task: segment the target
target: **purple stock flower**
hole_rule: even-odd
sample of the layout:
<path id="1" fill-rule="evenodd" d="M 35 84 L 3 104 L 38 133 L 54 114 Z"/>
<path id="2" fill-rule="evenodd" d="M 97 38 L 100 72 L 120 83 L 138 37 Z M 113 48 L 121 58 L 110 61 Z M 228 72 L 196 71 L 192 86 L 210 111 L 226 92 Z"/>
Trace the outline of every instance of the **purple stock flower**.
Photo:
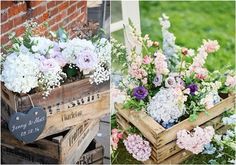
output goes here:
<path id="1" fill-rule="evenodd" d="M 195 93 L 198 89 L 198 86 L 195 84 L 191 84 L 189 85 L 188 86 L 189 90 L 190 88 L 190 93 L 191 95 L 195 95 Z"/>
<path id="2" fill-rule="evenodd" d="M 163 77 L 162 75 L 158 75 L 154 78 L 153 83 L 155 86 L 156 87 L 161 85 Z"/>
<path id="3" fill-rule="evenodd" d="M 141 86 L 134 88 L 133 91 L 133 95 L 136 99 L 140 100 L 144 100 L 142 99 L 146 98 L 147 94 L 148 96 L 148 91 L 145 87 Z"/>

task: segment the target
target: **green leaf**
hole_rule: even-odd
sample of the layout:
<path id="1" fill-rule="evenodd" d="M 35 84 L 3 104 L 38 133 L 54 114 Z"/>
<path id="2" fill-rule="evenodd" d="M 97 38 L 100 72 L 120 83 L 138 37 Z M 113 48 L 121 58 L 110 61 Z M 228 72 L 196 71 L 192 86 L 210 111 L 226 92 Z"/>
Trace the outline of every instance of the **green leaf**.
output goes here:
<path id="1" fill-rule="evenodd" d="M 59 41 L 64 42 L 66 42 L 68 39 L 68 34 L 65 30 L 64 28 L 60 28 L 56 31 L 56 35 L 59 40 Z"/>

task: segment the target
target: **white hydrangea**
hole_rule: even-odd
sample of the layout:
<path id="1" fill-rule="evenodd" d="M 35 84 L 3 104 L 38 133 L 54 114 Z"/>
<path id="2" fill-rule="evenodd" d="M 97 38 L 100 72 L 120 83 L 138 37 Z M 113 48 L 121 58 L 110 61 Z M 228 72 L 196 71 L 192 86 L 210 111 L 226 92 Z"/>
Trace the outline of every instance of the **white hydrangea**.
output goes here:
<path id="1" fill-rule="evenodd" d="M 234 114 L 228 117 L 223 117 L 222 120 L 225 125 L 230 125 L 235 124 L 236 126 L 236 114 Z"/>
<path id="2" fill-rule="evenodd" d="M 171 119 L 174 120 L 178 119 L 178 118 L 184 114 L 186 108 L 184 102 L 186 100 L 180 99 L 182 97 L 183 93 L 181 95 L 178 91 L 177 93 L 175 88 L 162 88 L 151 100 L 147 108 L 147 111 L 149 115 L 157 121 L 159 122 L 164 121 L 162 122 L 168 123 Z"/>
<path id="3" fill-rule="evenodd" d="M 45 54 L 48 53 L 49 50 L 54 46 L 54 42 L 49 39 L 48 39 L 44 37 L 40 37 L 36 36 L 38 37 L 31 37 L 31 41 L 35 43 L 36 44 L 32 46 L 32 51 L 36 53 L 39 53 L 43 55 L 47 55 Z"/>
<path id="4" fill-rule="evenodd" d="M 39 61 L 33 57 L 34 56 L 30 53 L 25 54 L 21 52 L 17 53 L 13 53 L 7 56 L 5 61 L 3 65 L 3 69 L 1 77 L 1 81 L 3 81 L 5 86 L 10 90 L 14 92 L 22 93 L 26 93 L 30 91 L 32 89 L 38 86 L 38 78 L 40 70 L 39 69 Z"/>
<path id="5" fill-rule="evenodd" d="M 92 42 L 84 39 L 77 38 L 73 38 L 73 39 L 68 41 L 65 43 L 61 43 L 59 44 L 61 48 L 64 48 L 62 52 L 62 56 L 66 59 L 67 63 L 71 64 L 75 64 L 76 59 L 78 54 L 85 50 L 89 50 L 88 49 L 95 52 L 95 47 Z"/>

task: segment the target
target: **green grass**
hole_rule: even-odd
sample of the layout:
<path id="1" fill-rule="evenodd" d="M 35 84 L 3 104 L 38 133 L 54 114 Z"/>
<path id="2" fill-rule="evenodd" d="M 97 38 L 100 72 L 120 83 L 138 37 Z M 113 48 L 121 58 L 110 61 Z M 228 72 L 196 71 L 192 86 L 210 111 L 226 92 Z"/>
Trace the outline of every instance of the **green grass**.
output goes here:
<path id="1" fill-rule="evenodd" d="M 193 48 L 197 49 L 201 44 L 203 39 L 217 39 L 221 47 L 217 53 L 211 54 L 209 55 L 206 63 L 206 67 L 211 71 L 218 70 L 227 65 L 230 65 L 232 69 L 235 68 L 235 6 L 233 1 L 229 2 L 170 2 L 164 1 L 160 2 L 152 1 L 141 1 L 140 6 L 141 24 L 142 34 L 150 34 L 150 38 L 157 41 L 162 42 L 162 38 L 161 29 L 158 19 L 162 13 L 164 13 L 169 16 L 172 24 L 171 30 L 175 35 L 177 44 L 184 47 Z M 120 4 L 112 2 L 112 18 L 115 22 L 120 16 L 116 14 L 119 12 L 119 7 L 116 7 Z M 123 35 L 121 31 L 112 34 L 112 36 L 120 41 L 123 41 Z"/>
<path id="2" fill-rule="evenodd" d="M 233 70 L 235 67 L 235 2 L 187 2 L 173 2 L 164 1 L 160 2 L 152 1 L 141 1 L 140 6 L 141 24 L 142 34 L 150 34 L 150 39 L 162 42 L 162 38 L 161 29 L 158 18 L 164 13 L 169 16 L 172 24 L 170 31 L 175 34 L 177 44 L 184 47 L 197 49 L 201 44 L 203 39 L 207 39 L 218 40 L 221 47 L 217 53 L 211 54 L 208 57 L 206 66 L 210 71 L 219 70 L 229 64 Z M 122 144 L 118 150 L 119 154 L 118 159 L 113 162 L 119 164 L 130 163 L 137 163 L 124 149 Z M 185 162 L 186 164 L 207 163 L 209 159 L 206 155 L 192 157 Z M 117 19 L 121 16 L 116 14 L 120 11 L 117 5 L 121 4 L 112 2 L 111 11 L 113 22 L 119 20 Z M 113 37 L 122 42 L 123 40 L 122 30 L 111 34 Z"/>

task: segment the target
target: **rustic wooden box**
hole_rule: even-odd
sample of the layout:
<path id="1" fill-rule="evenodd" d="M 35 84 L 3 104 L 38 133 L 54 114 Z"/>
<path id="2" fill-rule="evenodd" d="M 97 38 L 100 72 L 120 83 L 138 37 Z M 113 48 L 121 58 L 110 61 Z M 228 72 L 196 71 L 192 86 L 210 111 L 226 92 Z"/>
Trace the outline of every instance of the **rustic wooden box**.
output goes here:
<path id="1" fill-rule="evenodd" d="M 44 99 L 42 96 L 42 93 L 36 93 L 30 95 L 35 106 L 42 106 L 47 113 L 47 121 L 44 130 L 41 134 L 37 139 L 37 140 L 53 134 L 61 132 L 70 128 L 71 126 L 79 124 L 86 120 L 98 118 L 109 112 L 110 97 L 109 92 L 109 81 L 99 85 L 91 84 L 90 83 L 88 78 L 70 83 L 63 85 L 59 88 L 55 88 L 50 94 L 48 98 Z M 28 111 L 27 110 L 32 107 L 29 96 L 25 95 L 19 96 L 12 92 L 8 90 L 2 85 L 1 91 L 2 93 L 2 100 L 7 104 L 3 106 L 1 111 L 3 115 L 4 120 L 8 121 L 11 114 L 15 113 L 15 104 L 18 112 Z"/>
<path id="2" fill-rule="evenodd" d="M 6 163 L 17 163 L 22 162 L 26 163 L 28 162 L 48 164 L 74 164 L 78 162 L 84 162 L 80 158 L 83 154 L 86 149 L 94 138 L 99 130 L 99 120 L 95 120 L 91 121 L 87 121 L 82 124 L 73 127 L 68 131 L 42 139 L 30 144 L 24 144 L 13 137 L 7 129 L 2 129 L 1 144 L 2 161 Z M 93 161 L 96 161 L 94 157 Z"/>
<path id="3" fill-rule="evenodd" d="M 208 110 L 209 114 L 208 116 L 203 112 L 199 114 L 199 116 L 196 121 L 192 122 L 186 119 L 179 123 L 168 129 L 164 128 L 152 118 L 144 112 L 137 112 L 133 110 L 124 110 L 122 104 L 116 104 L 115 107 L 117 111 L 117 123 L 123 130 L 127 130 L 130 126 L 135 126 L 143 135 L 143 136 L 149 140 L 152 146 L 152 151 L 151 160 L 144 162 L 148 164 L 153 163 L 159 163 L 164 164 L 175 163 L 173 164 L 179 163 L 183 161 L 191 155 L 191 153 L 185 150 L 179 148 L 176 144 L 176 134 L 178 131 L 183 129 L 192 130 L 194 127 L 199 126 L 213 125 L 216 130 L 225 130 L 225 127 L 220 123 L 222 113 L 235 106 L 235 95 L 231 95 L 216 105 L 212 108 Z"/>

